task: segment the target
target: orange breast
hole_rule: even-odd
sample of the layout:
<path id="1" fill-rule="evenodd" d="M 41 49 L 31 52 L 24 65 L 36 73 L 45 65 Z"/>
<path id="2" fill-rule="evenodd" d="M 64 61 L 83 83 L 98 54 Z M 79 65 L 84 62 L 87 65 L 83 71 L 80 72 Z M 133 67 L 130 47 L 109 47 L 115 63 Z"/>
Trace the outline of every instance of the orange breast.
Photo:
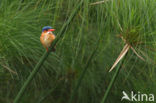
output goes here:
<path id="1" fill-rule="evenodd" d="M 50 32 L 49 33 L 47 32 L 45 33 L 43 32 L 40 37 L 40 40 L 43 46 L 46 48 L 50 47 L 51 44 L 55 38 L 55 35 Z"/>

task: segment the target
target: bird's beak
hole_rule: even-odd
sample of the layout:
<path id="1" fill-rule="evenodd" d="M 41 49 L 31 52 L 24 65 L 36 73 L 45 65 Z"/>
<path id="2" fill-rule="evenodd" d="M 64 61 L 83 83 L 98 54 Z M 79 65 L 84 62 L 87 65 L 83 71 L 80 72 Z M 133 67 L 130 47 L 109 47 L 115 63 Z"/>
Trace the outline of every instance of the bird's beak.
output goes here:
<path id="1" fill-rule="evenodd" d="M 48 29 L 49 32 L 54 31 L 56 30 L 54 29 Z"/>

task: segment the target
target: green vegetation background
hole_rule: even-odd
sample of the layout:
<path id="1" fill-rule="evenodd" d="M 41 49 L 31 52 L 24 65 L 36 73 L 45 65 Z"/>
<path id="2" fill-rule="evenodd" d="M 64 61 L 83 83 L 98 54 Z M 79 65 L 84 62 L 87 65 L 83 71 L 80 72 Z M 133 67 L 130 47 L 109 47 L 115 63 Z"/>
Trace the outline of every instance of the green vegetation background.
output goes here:
<path id="1" fill-rule="evenodd" d="M 118 56 L 124 45 L 124 43 L 120 37 L 119 39 L 119 34 L 126 38 L 128 42 L 135 39 L 134 35 L 129 36 L 127 32 L 135 29 L 140 38 L 141 45 L 135 46 L 136 51 L 143 57 L 145 58 L 145 62 L 141 60 L 130 50 L 127 55 L 119 75 L 113 87 L 107 100 L 107 103 L 121 103 L 122 90 L 127 92 L 134 91 L 139 91 L 142 93 L 153 93 L 156 95 L 156 31 L 156 0 L 107 0 L 98 4 L 91 4 L 98 1 L 96 0 L 84 0 L 84 4 L 71 23 L 62 39 L 57 44 L 55 53 L 51 53 L 34 80 L 30 84 L 23 96 L 20 103 L 67 103 L 71 95 L 71 92 L 76 83 L 79 76 L 93 50 L 95 49 L 98 38 L 100 38 L 97 51 L 90 64 L 86 74 L 77 93 L 73 103 L 99 103 L 103 96 L 113 75 L 114 71 L 108 72 L 111 67 Z M 42 27 L 49 25 L 55 28 L 55 32 L 56 36 L 63 24 L 64 24 L 76 5 L 78 4 L 79 0 L 0 0 L 0 103 L 12 103 L 15 97 L 26 79 L 42 55 L 45 50 L 42 46 L 39 39 L 41 34 Z M 138 27 L 142 29 L 137 30 Z M 120 30 L 126 31 L 124 33 Z"/>

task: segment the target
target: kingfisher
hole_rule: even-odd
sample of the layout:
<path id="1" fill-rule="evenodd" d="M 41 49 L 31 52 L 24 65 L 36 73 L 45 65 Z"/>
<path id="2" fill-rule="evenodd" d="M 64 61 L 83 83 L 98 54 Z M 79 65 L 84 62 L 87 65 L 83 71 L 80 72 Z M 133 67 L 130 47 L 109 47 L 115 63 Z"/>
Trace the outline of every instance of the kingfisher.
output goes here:
<path id="1" fill-rule="evenodd" d="M 48 48 L 52 45 L 50 44 L 54 41 L 55 37 L 55 34 L 54 36 L 53 31 L 55 31 L 55 29 L 54 29 L 50 26 L 46 26 L 42 28 L 42 32 L 40 38 L 40 40 L 42 44 L 46 49 L 48 52 Z M 54 47 L 52 51 L 55 51 L 55 47 Z"/>

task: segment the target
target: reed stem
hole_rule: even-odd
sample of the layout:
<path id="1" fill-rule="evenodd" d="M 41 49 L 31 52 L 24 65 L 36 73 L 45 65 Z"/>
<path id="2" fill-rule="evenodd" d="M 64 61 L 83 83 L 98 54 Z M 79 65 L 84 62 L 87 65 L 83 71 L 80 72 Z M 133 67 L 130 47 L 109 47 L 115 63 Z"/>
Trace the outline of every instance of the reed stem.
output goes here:
<path id="1" fill-rule="evenodd" d="M 108 97 L 110 91 L 112 87 L 115 82 L 115 80 L 116 80 L 119 73 L 121 67 L 123 63 L 123 62 L 125 59 L 127 55 L 127 53 L 125 57 L 125 58 L 119 62 L 118 67 L 117 65 L 116 70 L 113 76 L 113 78 L 112 78 L 110 83 L 102 99 L 101 103 L 106 103 L 106 101 Z"/>

